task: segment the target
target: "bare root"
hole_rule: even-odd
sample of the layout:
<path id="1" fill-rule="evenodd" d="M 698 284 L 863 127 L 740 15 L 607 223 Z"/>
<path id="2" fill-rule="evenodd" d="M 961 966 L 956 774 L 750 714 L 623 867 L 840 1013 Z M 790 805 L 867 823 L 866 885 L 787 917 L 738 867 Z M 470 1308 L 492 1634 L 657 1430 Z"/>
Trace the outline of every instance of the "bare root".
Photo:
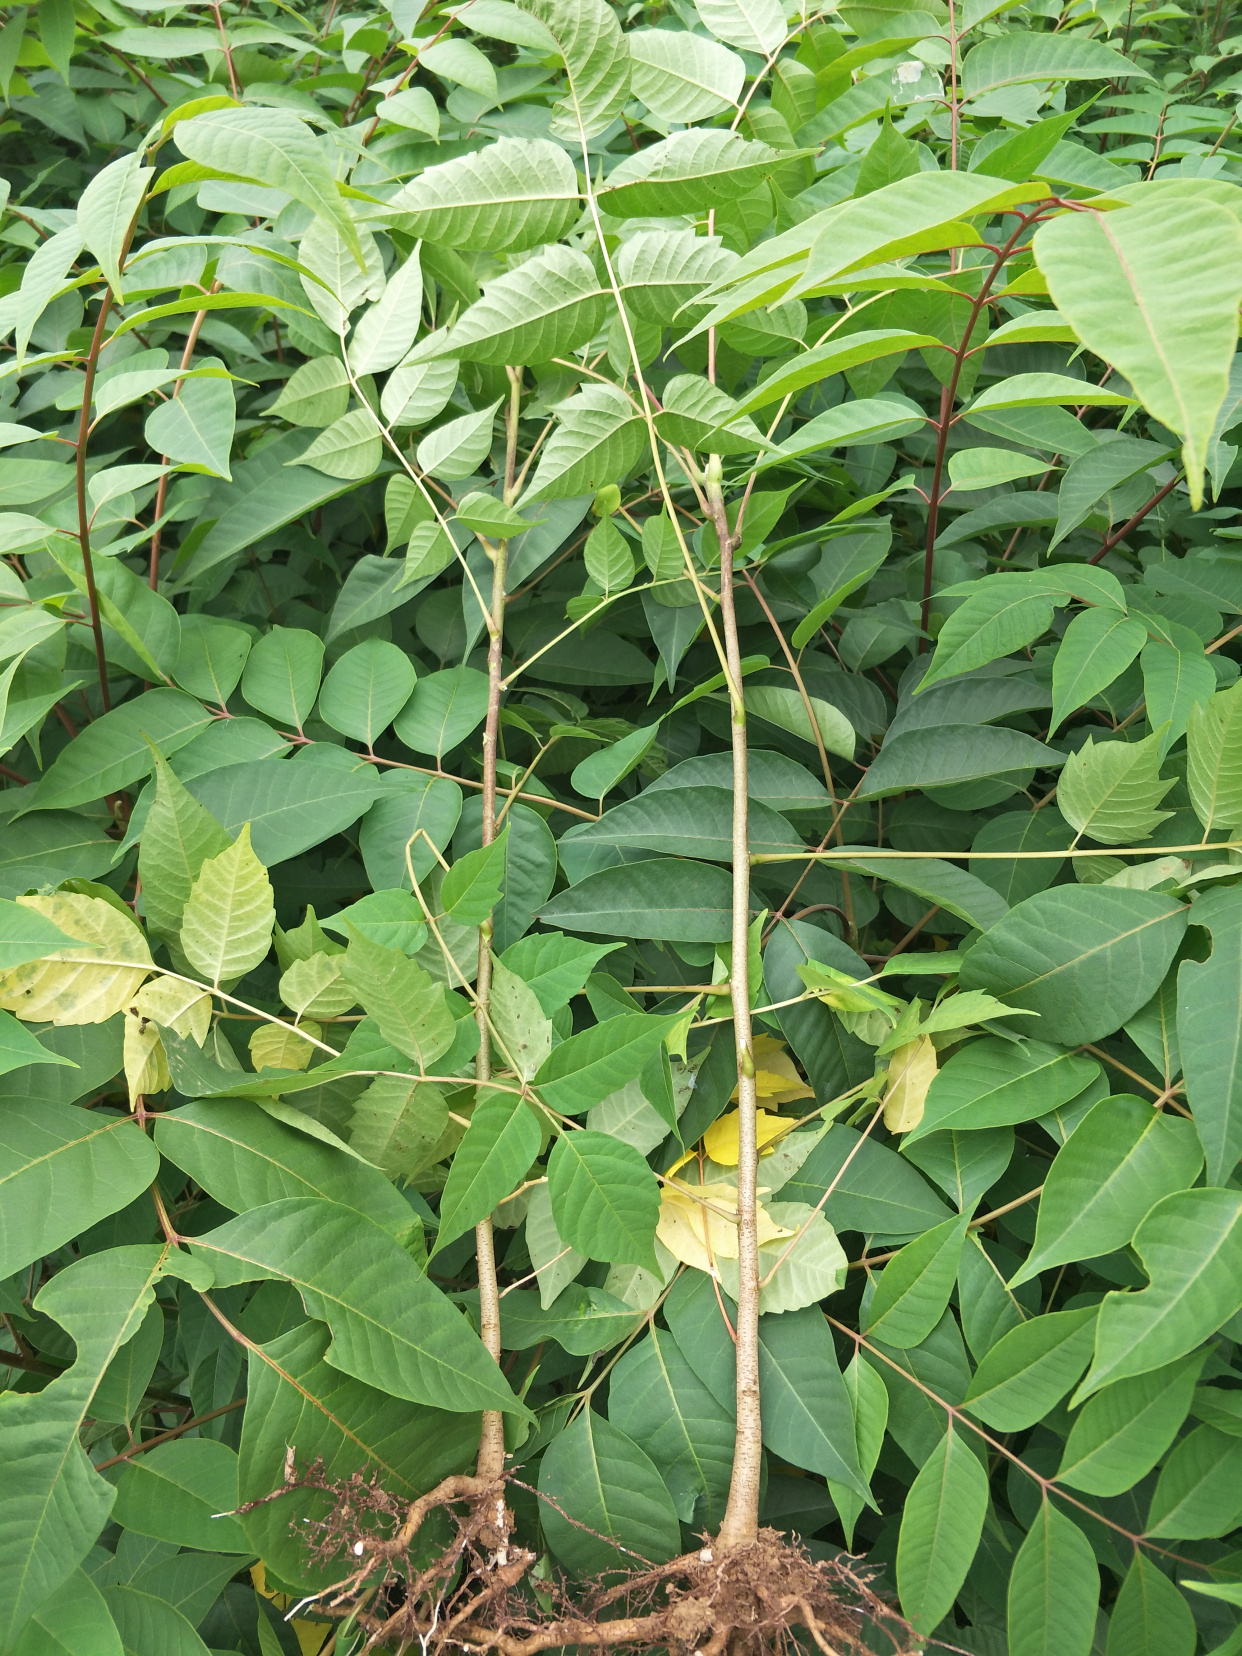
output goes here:
<path id="1" fill-rule="evenodd" d="M 406 1507 L 383 1489 L 376 1477 L 329 1482 L 317 1462 L 298 1476 L 289 1466 L 285 1484 L 268 1501 L 297 1489 L 316 1489 L 335 1497 L 331 1515 L 310 1525 L 313 1560 L 322 1567 L 338 1560 L 347 1566 L 340 1579 L 296 1607 L 346 1621 L 364 1636 L 358 1655 L 379 1649 L 431 1656 L 450 1650 L 525 1656 L 560 1648 L 666 1651 L 671 1656 L 875 1656 L 909 1656 L 923 1644 L 894 1608 L 872 1590 L 868 1574 L 845 1555 L 819 1562 L 772 1530 L 762 1530 L 753 1542 L 722 1548 L 717 1542 L 656 1567 L 583 1584 L 534 1578 L 535 1553 L 509 1542 L 514 1523 L 505 1499 L 505 1480 L 453 1475 Z M 417 1542 L 427 1520 L 437 1511 L 449 1514 L 458 1533 L 429 1558 Z"/>

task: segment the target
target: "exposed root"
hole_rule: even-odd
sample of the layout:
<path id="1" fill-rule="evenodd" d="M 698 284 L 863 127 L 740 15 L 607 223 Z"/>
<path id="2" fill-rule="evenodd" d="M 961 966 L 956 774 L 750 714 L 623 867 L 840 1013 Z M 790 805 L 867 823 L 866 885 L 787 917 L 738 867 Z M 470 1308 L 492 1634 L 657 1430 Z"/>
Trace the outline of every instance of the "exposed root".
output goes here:
<path id="1" fill-rule="evenodd" d="M 337 1498 L 331 1517 L 314 1525 L 312 1552 L 320 1565 L 341 1559 L 348 1567 L 340 1579 L 298 1605 L 347 1622 L 363 1636 L 358 1654 L 379 1649 L 430 1656 L 451 1650 L 529 1656 L 556 1649 L 660 1651 L 675 1656 L 907 1656 L 923 1644 L 893 1607 L 873 1593 L 867 1573 L 844 1556 L 819 1562 L 772 1530 L 763 1530 L 754 1542 L 725 1549 L 714 1543 L 662 1565 L 594 1582 L 542 1581 L 530 1575 L 536 1554 L 508 1542 L 514 1522 L 505 1502 L 504 1482 L 453 1475 L 406 1508 L 371 1478 L 330 1483 L 317 1462 L 297 1477 L 289 1466 L 285 1485 L 267 1501 L 297 1488 L 321 1489 Z M 425 1522 L 438 1510 L 450 1514 L 458 1534 L 429 1557 L 417 1541 Z"/>

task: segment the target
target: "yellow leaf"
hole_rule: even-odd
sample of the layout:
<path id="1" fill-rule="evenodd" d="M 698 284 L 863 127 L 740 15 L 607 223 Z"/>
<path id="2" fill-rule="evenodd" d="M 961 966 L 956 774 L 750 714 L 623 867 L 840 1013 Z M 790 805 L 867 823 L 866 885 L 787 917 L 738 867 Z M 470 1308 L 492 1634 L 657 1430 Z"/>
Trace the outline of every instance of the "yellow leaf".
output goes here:
<path id="1" fill-rule="evenodd" d="M 266 870 L 252 851 L 248 823 L 232 846 L 204 862 L 192 886 L 184 912 L 180 937 L 181 947 L 190 965 L 216 985 L 236 980 L 262 961 L 270 948 L 275 917 L 272 889 Z"/>
<path id="2" fill-rule="evenodd" d="M 341 979 L 346 956 L 342 953 L 316 953 L 295 962 L 283 973 L 278 986 L 282 1001 L 299 1016 L 307 1012 L 320 1016 L 337 1016 L 350 1010 L 357 1002 L 356 993 Z"/>
<path id="3" fill-rule="evenodd" d="M 321 1027 L 308 1019 L 299 1026 L 303 1033 L 298 1033 L 277 1025 L 261 1024 L 251 1036 L 248 1045 L 256 1070 L 266 1068 L 306 1070 L 317 1050 L 311 1041 L 321 1039 Z"/>
<path id="4" fill-rule="evenodd" d="M 138 1097 L 165 1091 L 172 1085 L 165 1052 L 157 1024 L 128 1009 L 124 1017 L 123 1066 L 127 1082 L 131 1109 L 135 1107 Z"/>
<path id="5" fill-rule="evenodd" d="M 165 1028 L 170 1028 L 183 1037 L 192 1037 L 201 1048 L 210 1029 L 212 1005 L 211 997 L 196 986 L 170 977 L 156 977 L 144 984 L 135 998 L 131 1010 L 140 1016 Z"/>
<path id="6" fill-rule="evenodd" d="M 739 1112 L 735 1110 L 719 1118 L 703 1136 L 704 1147 L 713 1161 L 722 1166 L 737 1166 L 739 1159 Z M 757 1140 L 761 1155 L 766 1146 L 790 1130 L 791 1122 L 761 1109 L 756 1110 Z"/>
<path id="7" fill-rule="evenodd" d="M 923 1035 L 895 1049 L 890 1059 L 887 1074 L 887 1089 L 884 1108 L 884 1124 L 891 1132 L 909 1132 L 922 1121 L 928 1090 L 937 1073 L 937 1053 L 931 1036 Z"/>
<path id="8" fill-rule="evenodd" d="M 780 1043 L 771 1035 L 760 1035 L 754 1040 L 755 1081 L 758 1096 L 778 1104 L 814 1097 L 814 1092 L 799 1075 L 792 1059 Z M 735 1087 L 732 1097 L 736 1101 L 739 1090 Z"/>
<path id="9" fill-rule="evenodd" d="M 25 1020 L 67 1025 L 102 1023 L 120 1011 L 132 998 L 154 965 L 139 925 L 107 901 L 77 893 L 59 892 L 47 896 L 18 896 L 17 902 L 52 921 L 71 937 L 83 939 L 84 947 L 65 947 L 0 975 L 0 1006 Z"/>
<path id="10" fill-rule="evenodd" d="M 714 1259 L 734 1259 L 738 1258 L 737 1193 L 735 1187 L 724 1183 L 699 1186 L 665 1184 L 662 1193 L 656 1236 L 680 1262 L 715 1276 Z M 758 1236 L 760 1244 L 792 1236 L 794 1232 L 775 1224 L 762 1204 L 758 1204 Z"/>

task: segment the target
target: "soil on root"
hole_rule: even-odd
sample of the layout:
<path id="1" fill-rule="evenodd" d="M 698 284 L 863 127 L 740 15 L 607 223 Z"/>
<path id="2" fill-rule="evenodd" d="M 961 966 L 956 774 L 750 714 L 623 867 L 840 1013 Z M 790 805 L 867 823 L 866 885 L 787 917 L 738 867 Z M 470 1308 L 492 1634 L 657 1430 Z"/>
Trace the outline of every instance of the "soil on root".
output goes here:
<path id="1" fill-rule="evenodd" d="M 264 1499 L 270 1501 L 297 1488 L 321 1490 L 335 1498 L 329 1515 L 300 1530 L 318 1564 L 344 1561 L 346 1571 L 335 1583 L 295 1607 L 339 1620 L 362 1636 L 357 1652 L 418 1652 L 423 1656 L 458 1650 L 500 1656 L 537 1656 L 545 1650 L 664 1652 L 678 1656 L 910 1656 L 924 1644 L 891 1604 L 874 1593 L 866 1568 L 845 1555 L 814 1561 L 804 1548 L 772 1530 L 762 1530 L 754 1542 L 724 1549 L 706 1538 L 701 1548 L 664 1564 L 588 1582 L 535 1579 L 536 1554 L 512 1543 L 513 1518 L 505 1499 L 505 1482 L 452 1476 L 407 1507 L 388 1494 L 374 1478 L 329 1482 L 317 1463 L 298 1475 L 289 1467 L 284 1487 Z M 432 1512 L 448 1512 L 457 1535 L 428 1559 L 417 1544 L 420 1531 Z"/>

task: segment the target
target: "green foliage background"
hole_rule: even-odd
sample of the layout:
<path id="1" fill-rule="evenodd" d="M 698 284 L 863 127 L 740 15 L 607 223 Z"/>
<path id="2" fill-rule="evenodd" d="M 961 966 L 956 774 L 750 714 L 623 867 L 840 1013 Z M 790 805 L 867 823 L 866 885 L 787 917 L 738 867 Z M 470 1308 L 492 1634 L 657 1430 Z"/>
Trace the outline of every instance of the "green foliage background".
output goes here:
<path id="1" fill-rule="evenodd" d="M 601 0 L 474 0 L 467 8 L 44 0 L 3 10 L 0 271 L 0 1275 L 0 1649 L 15 1656 L 317 1651 L 329 1622 L 279 1611 L 341 1574 L 304 1544 L 328 1499 L 309 1491 L 230 1517 L 282 1483 L 287 1452 L 337 1478 L 374 1473 L 403 1501 L 475 1462 L 482 1410 L 503 1412 L 520 1542 L 570 1577 L 676 1555 L 721 1524 L 733 1455 L 738 1074 L 728 984 L 752 1006 L 761 1122 L 763 1521 L 825 1555 L 862 1552 L 926 1645 L 994 1656 L 1185 1656 L 1242 1651 L 1242 1059 L 1242 741 L 1238 310 L 1242 292 L 1241 44 L 1225 4 L 860 2 L 788 17 L 776 0 L 610 7 Z M 732 960 L 733 726 L 749 743 L 750 959 Z M 501 1291 L 500 1369 L 480 1339 L 474 1228 L 492 1219 Z M 737 620 L 721 611 L 722 536 Z"/>

